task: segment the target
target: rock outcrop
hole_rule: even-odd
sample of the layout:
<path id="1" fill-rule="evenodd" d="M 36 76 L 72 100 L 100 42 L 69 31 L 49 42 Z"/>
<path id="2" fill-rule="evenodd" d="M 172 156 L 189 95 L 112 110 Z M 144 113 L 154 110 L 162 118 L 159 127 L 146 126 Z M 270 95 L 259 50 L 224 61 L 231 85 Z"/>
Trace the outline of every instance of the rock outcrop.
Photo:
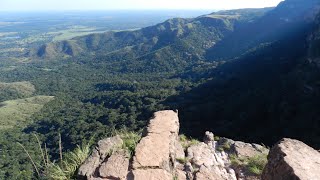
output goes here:
<path id="1" fill-rule="evenodd" d="M 84 164 L 80 167 L 78 171 L 79 179 L 90 179 L 95 176 L 97 175 L 98 169 L 105 160 L 108 155 L 117 149 L 122 146 L 123 142 L 121 138 L 119 136 L 116 136 L 108 138 L 98 141 L 98 146 L 94 149 L 92 153 L 87 159 Z"/>
<path id="2" fill-rule="evenodd" d="M 103 178 L 118 179 L 125 179 L 127 175 L 128 171 L 129 163 L 129 159 L 127 156 L 127 152 L 123 151 L 120 151 L 113 153 L 108 159 L 106 162 L 102 163 L 102 164 L 99 169 L 99 176 Z"/>
<path id="3" fill-rule="evenodd" d="M 142 138 L 140 142 L 137 146 L 135 151 L 135 155 L 133 159 L 133 169 L 163 169 L 169 171 L 172 166 L 172 161 L 175 157 L 175 147 L 178 141 L 179 123 L 178 115 L 173 111 L 162 111 L 154 113 L 154 118 L 150 120 L 149 126 L 147 128 L 147 132 L 146 136 Z"/>
<path id="4" fill-rule="evenodd" d="M 265 168 L 261 178 L 264 180 L 295 180 L 293 179 L 302 180 L 316 180 L 320 179 L 320 153 L 302 142 L 297 140 L 289 139 L 285 138 L 272 148 L 268 156 L 268 163 Z"/>
<path id="5" fill-rule="evenodd" d="M 161 111 L 155 113 L 148 126 L 144 137 L 140 141 L 135 150 L 135 154 L 132 159 L 129 158 L 126 151 L 122 149 L 123 142 L 119 135 L 99 141 L 98 146 L 96 147 L 91 155 L 79 169 L 78 175 L 79 179 L 97 180 L 108 179 L 120 179 L 118 180 L 128 179 L 147 180 L 145 179 L 164 180 L 172 180 L 177 172 L 175 170 L 175 161 L 176 157 L 184 158 L 184 151 L 181 145 L 178 141 L 179 125 L 179 121 L 177 113 L 173 111 Z M 179 176 L 181 177 L 183 173 L 179 172 Z"/>
<path id="6" fill-rule="evenodd" d="M 242 157 L 247 157 L 245 158 L 252 157 L 258 155 L 262 153 L 264 154 L 268 154 L 269 150 L 262 146 L 258 144 L 252 144 L 246 143 L 239 141 L 234 141 L 234 142 L 231 146 L 231 151 L 235 153 L 237 156 Z"/>
<path id="7" fill-rule="evenodd" d="M 128 153 L 128 149 L 124 148 L 125 142 L 129 139 L 122 139 L 123 136 L 117 136 L 101 140 L 91 155 L 79 169 L 78 175 L 79 179 L 98 180 L 255 180 L 259 179 L 270 180 L 285 180 L 290 179 L 313 180 L 320 179 L 320 157 L 319 152 L 299 141 L 288 139 L 283 140 L 273 148 L 270 153 L 268 149 L 263 146 L 256 144 L 251 144 L 224 138 L 215 137 L 212 132 L 206 132 L 202 142 L 179 135 L 179 121 L 177 112 L 168 110 L 155 113 L 148 126 L 145 130 L 144 135 L 136 146 L 133 157 Z M 260 175 L 267 161 L 266 157 L 269 152 L 269 161 L 263 172 L 262 178 Z"/>

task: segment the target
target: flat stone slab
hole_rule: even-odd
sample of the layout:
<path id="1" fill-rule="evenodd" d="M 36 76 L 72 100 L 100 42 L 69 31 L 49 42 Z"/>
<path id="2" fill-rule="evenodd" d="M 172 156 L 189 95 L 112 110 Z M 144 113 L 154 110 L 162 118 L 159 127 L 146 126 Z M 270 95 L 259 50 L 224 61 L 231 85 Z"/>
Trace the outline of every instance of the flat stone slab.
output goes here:
<path id="1" fill-rule="evenodd" d="M 142 169 L 138 169 L 133 171 L 131 176 L 127 179 L 130 180 L 173 180 L 174 177 L 170 173 L 165 170 L 161 169 L 148 169 L 144 170 Z"/>
<path id="2" fill-rule="evenodd" d="M 178 114 L 171 110 L 167 110 L 163 111 L 155 112 L 153 119 L 151 119 L 149 124 L 147 128 L 147 132 L 146 136 L 141 139 L 135 150 L 135 154 L 133 164 L 133 169 L 144 168 L 163 168 L 168 166 L 169 162 L 170 153 L 172 142 L 172 138 L 177 137 L 179 129 L 179 123 Z"/>

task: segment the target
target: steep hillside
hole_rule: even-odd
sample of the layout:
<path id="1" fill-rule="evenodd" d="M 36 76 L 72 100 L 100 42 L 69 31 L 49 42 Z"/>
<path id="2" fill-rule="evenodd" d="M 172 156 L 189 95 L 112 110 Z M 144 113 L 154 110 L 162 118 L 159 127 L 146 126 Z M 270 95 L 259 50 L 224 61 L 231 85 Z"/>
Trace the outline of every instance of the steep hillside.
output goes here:
<path id="1" fill-rule="evenodd" d="M 293 35 L 300 31 L 305 27 L 313 23 L 315 14 L 319 13 L 320 6 L 320 2 L 317 0 L 287 0 L 282 2 L 273 10 L 268 12 L 264 15 L 254 21 L 250 21 L 250 22 L 237 28 L 234 33 L 224 39 L 211 48 L 206 52 L 206 58 L 210 60 L 218 60 L 231 58 L 240 56 L 253 48 L 261 45 L 275 42 L 282 38 L 289 38 Z"/>
<path id="2" fill-rule="evenodd" d="M 319 108 L 320 88 L 319 84 L 320 80 L 319 57 L 319 46 L 318 42 L 319 24 L 319 16 L 310 17 L 309 14 L 313 8 L 306 10 L 298 17 L 305 17 L 307 14 L 310 19 L 318 18 L 311 23 L 301 24 L 296 28 L 294 32 L 289 32 L 274 42 L 262 45 L 254 48 L 242 56 L 231 61 L 216 69 L 210 76 L 214 77 L 213 80 L 199 87 L 194 89 L 189 93 L 168 100 L 168 103 L 177 108 L 181 109 L 180 113 L 182 121 L 182 130 L 196 136 L 201 136 L 195 132 L 201 132 L 208 129 L 223 135 L 227 135 L 237 139 L 243 139 L 253 142 L 263 142 L 271 145 L 283 137 L 290 137 L 302 140 L 318 148 L 320 147 L 320 137 L 319 130 L 320 115 Z M 268 14 L 278 13 L 283 14 L 288 10 L 283 7 L 295 7 L 294 3 L 302 1 L 292 1 L 288 0 L 272 11 Z M 315 1 L 303 1 L 312 3 Z"/>
<path id="3" fill-rule="evenodd" d="M 319 68 L 320 66 L 320 49 L 319 51 L 320 43 L 320 15 L 319 13 L 315 21 L 315 25 L 314 29 L 312 33 L 309 37 L 308 42 L 309 42 L 308 51 L 308 57 L 310 62 L 315 63 Z"/>
<path id="4" fill-rule="evenodd" d="M 43 59 L 52 59 L 71 58 L 83 61 L 93 60 L 95 61 L 122 62 L 122 71 L 128 72 L 137 72 L 146 71 L 150 72 L 159 71 L 175 71 L 183 69 L 204 59 L 205 51 L 233 32 L 235 27 L 242 23 L 253 20 L 261 16 L 266 12 L 270 10 L 270 8 L 265 9 L 253 9 L 224 11 L 207 15 L 192 19 L 185 19 L 179 18 L 167 20 L 163 23 L 153 26 L 134 31 L 107 32 L 100 34 L 94 34 L 60 42 L 55 42 L 44 45 L 37 49 L 32 50 L 29 54 L 32 57 Z M 140 67 L 133 70 L 133 67 Z"/>

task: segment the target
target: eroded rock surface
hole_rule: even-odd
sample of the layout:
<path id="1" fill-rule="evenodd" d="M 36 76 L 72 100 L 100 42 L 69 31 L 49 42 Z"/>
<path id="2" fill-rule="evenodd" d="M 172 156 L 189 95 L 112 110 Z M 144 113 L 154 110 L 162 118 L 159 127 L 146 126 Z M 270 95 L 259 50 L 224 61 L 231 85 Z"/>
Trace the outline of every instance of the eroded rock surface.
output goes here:
<path id="1" fill-rule="evenodd" d="M 133 164 L 133 168 L 135 169 L 152 167 L 153 168 L 165 169 L 169 170 L 170 162 L 170 153 L 175 148 L 169 146 L 174 146 L 175 142 L 178 138 L 179 126 L 179 121 L 177 113 L 173 111 L 162 111 L 154 113 L 154 118 L 150 120 L 149 126 L 147 128 L 147 135 L 141 139 L 140 143 L 137 145 L 134 158 Z"/>
<path id="2" fill-rule="evenodd" d="M 285 138 L 272 148 L 268 156 L 268 163 L 265 168 L 261 178 L 264 180 L 275 180 L 273 179 L 282 180 L 292 179 L 307 180 L 316 180 L 320 179 L 320 153 L 302 142 L 297 140 L 289 139 Z"/>
<path id="3" fill-rule="evenodd" d="M 232 151 L 240 157 L 252 157 L 258 155 L 262 153 L 268 154 L 268 149 L 260 145 L 256 144 L 252 144 L 246 143 L 239 141 L 235 141 L 230 147 Z"/>
<path id="4" fill-rule="evenodd" d="M 127 153 L 124 151 L 118 151 L 120 152 L 116 152 L 110 156 L 106 162 L 102 163 L 101 167 L 99 169 L 99 176 L 104 178 L 119 179 L 125 179 L 128 173 L 129 161 L 129 159 Z"/>
<path id="5" fill-rule="evenodd" d="M 121 146 L 123 143 L 122 139 L 118 136 L 114 136 L 114 137 L 107 138 L 99 141 L 98 146 L 94 149 L 92 153 L 87 159 L 84 164 L 80 167 L 78 171 L 79 179 L 88 179 L 94 176 L 97 170 L 97 169 L 100 165 L 105 159 L 109 153 Z"/>
<path id="6" fill-rule="evenodd" d="M 221 166 L 210 166 L 208 167 L 204 165 L 202 165 L 199 170 L 196 174 L 196 180 L 237 180 L 235 173 L 231 168 L 228 172 L 228 170 Z"/>
<path id="7" fill-rule="evenodd" d="M 173 180 L 173 175 L 167 171 L 163 169 L 138 169 L 133 171 L 132 171 L 131 175 L 128 176 L 128 180 Z"/>

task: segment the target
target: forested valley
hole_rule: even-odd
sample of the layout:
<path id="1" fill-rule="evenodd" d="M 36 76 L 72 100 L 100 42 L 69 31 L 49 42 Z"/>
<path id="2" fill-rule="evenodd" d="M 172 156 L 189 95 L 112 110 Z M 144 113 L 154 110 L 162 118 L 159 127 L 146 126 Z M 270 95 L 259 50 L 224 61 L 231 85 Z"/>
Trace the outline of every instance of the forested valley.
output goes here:
<path id="1" fill-rule="evenodd" d="M 182 133 L 196 138 L 201 136 L 205 130 L 209 130 L 222 136 L 270 145 L 285 136 L 303 140 L 318 148 L 320 147 L 319 116 L 320 73 L 319 68 L 319 16 L 318 1 L 314 0 L 301 1 L 297 0 L 286 0 L 274 8 L 233 10 L 216 12 L 194 18 L 176 18 L 148 27 L 125 31 L 110 31 L 81 36 L 59 41 L 51 41 L 27 48 L 26 52 L 10 57 L 1 57 L 0 70 L 0 113 L 12 112 L 12 120 L 2 120 L 0 130 L 0 179 L 31 179 L 37 177 L 28 156 L 18 143 L 23 144 L 37 164 L 42 162 L 35 133 L 47 147 L 52 160 L 57 160 L 59 155 L 59 140 L 61 135 L 63 152 L 71 151 L 79 145 L 91 143 L 120 131 L 130 131 L 139 132 L 145 127 L 153 112 L 165 109 L 178 109 L 181 121 Z"/>

